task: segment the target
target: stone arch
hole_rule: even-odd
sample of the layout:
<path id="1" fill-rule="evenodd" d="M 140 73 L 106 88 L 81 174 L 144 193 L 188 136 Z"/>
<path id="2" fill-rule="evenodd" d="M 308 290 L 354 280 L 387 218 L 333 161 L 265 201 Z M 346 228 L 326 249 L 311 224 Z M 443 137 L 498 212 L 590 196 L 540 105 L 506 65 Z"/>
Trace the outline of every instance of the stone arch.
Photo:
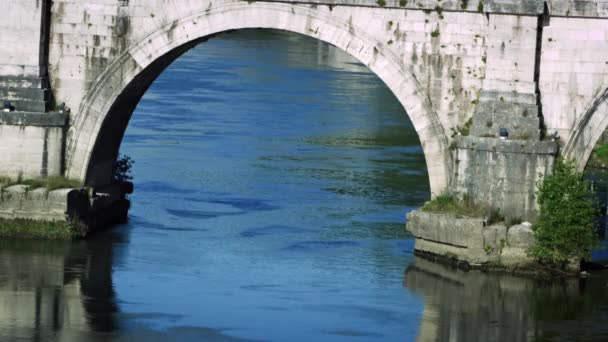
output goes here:
<path id="1" fill-rule="evenodd" d="M 567 141 L 564 146 L 562 154 L 564 157 L 575 160 L 577 166 L 580 171 L 584 170 L 595 146 L 603 133 L 608 127 L 608 87 L 596 96 L 582 116 L 577 120 Z"/>
<path id="2" fill-rule="evenodd" d="M 318 10 L 315 6 L 240 1 L 216 5 L 199 13 L 178 19 L 159 27 L 139 41 L 132 44 L 96 78 L 83 100 L 68 133 L 66 156 L 66 176 L 85 180 L 89 185 L 100 185 L 110 181 L 112 164 L 116 157 L 121 140 L 131 115 L 139 100 L 156 77 L 174 60 L 190 48 L 216 34 L 227 31 L 249 28 L 263 28 L 284 30 L 309 36 L 331 44 L 345 51 L 370 68 L 388 87 L 404 107 L 419 137 L 425 156 L 432 194 L 437 195 L 447 187 L 451 160 L 447 136 L 429 98 L 416 78 L 395 53 L 386 46 L 365 33 L 364 29 L 350 22 L 340 21 L 329 13 Z"/>

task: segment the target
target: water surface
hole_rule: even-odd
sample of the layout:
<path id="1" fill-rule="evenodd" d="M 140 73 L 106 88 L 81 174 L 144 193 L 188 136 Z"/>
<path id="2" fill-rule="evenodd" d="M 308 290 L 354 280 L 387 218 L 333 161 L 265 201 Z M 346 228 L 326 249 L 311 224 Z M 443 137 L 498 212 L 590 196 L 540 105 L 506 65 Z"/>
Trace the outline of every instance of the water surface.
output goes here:
<path id="1" fill-rule="evenodd" d="M 90 341 L 231 341 L 248 340 L 281 341 L 429 341 L 607 340 L 608 300 L 606 293 L 607 275 L 600 273 L 586 280 L 535 281 L 472 272 L 464 273 L 418 259 L 413 254 L 413 241 L 404 231 L 404 213 L 422 205 L 429 197 L 428 175 L 418 138 L 402 107 L 382 82 L 366 68 L 339 50 L 305 37 L 273 31 L 243 31 L 222 35 L 192 49 L 164 72 L 145 95 L 134 114 L 121 150 L 134 159 L 135 190 L 129 223 L 76 243 L 5 241 L 0 242 L 0 340 Z"/>

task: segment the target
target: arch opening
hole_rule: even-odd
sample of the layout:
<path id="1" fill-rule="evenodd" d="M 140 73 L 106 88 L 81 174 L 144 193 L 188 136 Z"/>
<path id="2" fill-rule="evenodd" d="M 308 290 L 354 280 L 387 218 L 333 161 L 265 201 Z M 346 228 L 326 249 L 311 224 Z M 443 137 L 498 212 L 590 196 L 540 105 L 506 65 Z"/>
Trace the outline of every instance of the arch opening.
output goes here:
<path id="1" fill-rule="evenodd" d="M 330 44 L 346 52 L 365 65 L 383 81 L 403 106 L 419 137 L 426 161 L 432 195 L 437 195 L 447 187 L 451 164 L 447 137 L 429 99 L 414 76 L 390 49 L 365 34 L 363 30 L 346 23 L 339 22 L 323 13 L 310 8 L 284 4 L 260 5 L 252 15 L 253 5 L 246 4 L 223 9 L 219 8 L 175 21 L 169 25 L 159 27 L 152 33 L 126 50 L 124 54 L 106 68 L 93 84 L 81 105 L 68 135 L 66 162 L 66 174 L 70 177 L 83 179 L 89 185 L 104 185 L 111 181 L 112 170 L 126 127 L 137 104 L 147 89 L 169 64 L 192 47 L 222 32 L 251 28 L 267 28 L 302 34 Z M 303 16 L 308 20 L 305 28 L 299 25 Z M 167 42 L 168 33 L 173 39 Z M 175 32 L 189 32 L 180 35 Z M 210 25 L 202 25 L 206 20 Z M 299 20 L 290 20 L 291 16 Z"/>

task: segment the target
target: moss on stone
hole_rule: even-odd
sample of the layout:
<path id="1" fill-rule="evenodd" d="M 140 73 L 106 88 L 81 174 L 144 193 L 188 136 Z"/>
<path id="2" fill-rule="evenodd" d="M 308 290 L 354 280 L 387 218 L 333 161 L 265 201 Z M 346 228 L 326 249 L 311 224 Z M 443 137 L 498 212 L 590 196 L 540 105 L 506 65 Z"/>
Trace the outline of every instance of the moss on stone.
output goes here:
<path id="1" fill-rule="evenodd" d="M 57 222 L 41 221 L 37 221 L 25 219 L 0 219 L 0 237 L 31 239 L 62 240 L 69 240 L 81 237 L 82 236 L 77 228 L 77 224 L 63 221 Z"/>
<path id="2" fill-rule="evenodd" d="M 72 188 L 77 188 L 82 186 L 82 182 L 78 180 L 73 179 L 69 179 L 61 176 L 52 176 L 50 177 L 42 177 L 30 179 L 23 179 L 19 178 L 15 180 L 7 177 L 0 177 L 0 186 L 5 187 L 18 184 L 22 184 L 28 186 L 29 189 L 43 188 L 47 188 L 48 191 L 51 191 L 59 189 Z"/>

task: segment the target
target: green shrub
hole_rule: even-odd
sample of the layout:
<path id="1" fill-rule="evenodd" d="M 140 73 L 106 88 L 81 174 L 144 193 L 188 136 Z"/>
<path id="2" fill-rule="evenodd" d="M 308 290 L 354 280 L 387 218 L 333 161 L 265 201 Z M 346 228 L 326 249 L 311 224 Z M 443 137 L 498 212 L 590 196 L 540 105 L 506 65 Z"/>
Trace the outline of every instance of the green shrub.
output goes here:
<path id="1" fill-rule="evenodd" d="M 554 173 L 545 177 L 539 184 L 537 193 L 540 212 L 538 222 L 533 226 L 536 243 L 530 250 L 531 255 L 535 257 L 540 261 L 556 268 L 565 269 L 569 263 L 590 257 L 591 250 L 599 245 L 599 240 L 595 227 L 595 222 L 598 212 L 597 204 L 590 189 L 588 182 L 583 179 L 583 174 L 577 171 L 574 162 L 560 159 L 557 163 Z"/>
<path id="2" fill-rule="evenodd" d="M 134 161 L 131 157 L 124 155 L 118 157 L 115 164 L 113 172 L 114 179 L 118 181 L 129 181 L 133 179 L 131 172 Z"/>
<path id="3" fill-rule="evenodd" d="M 377 0 L 377 2 L 378 6 L 383 7 L 386 5 L 386 1 L 384 0 Z"/>
<path id="4" fill-rule="evenodd" d="M 608 163 L 608 144 L 601 144 L 603 145 L 598 145 L 594 151 L 594 153 L 593 157 L 602 164 L 607 165 Z"/>

